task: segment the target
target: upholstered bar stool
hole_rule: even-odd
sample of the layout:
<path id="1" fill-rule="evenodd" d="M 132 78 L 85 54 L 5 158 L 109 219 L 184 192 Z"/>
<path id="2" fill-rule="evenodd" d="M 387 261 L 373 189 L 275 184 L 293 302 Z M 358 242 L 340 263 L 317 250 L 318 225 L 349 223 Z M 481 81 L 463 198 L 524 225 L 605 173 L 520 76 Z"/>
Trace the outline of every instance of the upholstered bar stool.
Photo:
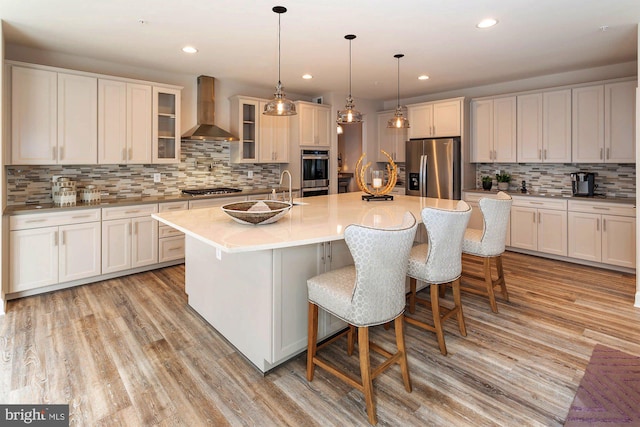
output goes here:
<path id="1" fill-rule="evenodd" d="M 465 231 L 462 250 L 466 255 L 483 258 L 483 276 L 472 275 L 464 272 L 462 290 L 471 293 L 488 296 L 492 312 L 498 312 L 494 289 L 499 286 L 505 302 L 509 300 L 508 293 L 504 276 L 501 256 L 505 249 L 505 242 L 512 201 L 511 196 L 503 192 L 499 192 L 496 198 L 480 198 L 479 206 L 483 216 L 484 225 L 482 230 L 469 228 Z M 471 286 L 465 282 L 468 278 L 484 282 L 484 288 Z M 492 279 L 492 259 L 495 263 L 497 278 Z"/>
<path id="2" fill-rule="evenodd" d="M 312 382 L 316 365 L 326 370 L 364 394 L 369 422 L 373 424 L 378 423 L 373 395 L 372 380 L 395 363 L 400 364 L 405 389 L 410 392 L 411 386 L 404 341 L 403 318 L 405 306 L 405 282 L 408 259 L 418 224 L 411 212 L 406 212 L 401 225 L 393 228 L 379 229 L 349 224 L 345 229 L 344 236 L 355 264 L 316 276 L 308 280 L 308 334 L 307 379 Z M 361 381 L 331 365 L 318 357 L 317 351 L 347 333 L 349 356 L 353 352 L 355 328 L 357 328 Z M 318 306 L 329 312 L 351 325 L 348 330 L 321 345 L 317 346 Z M 394 354 L 369 341 L 369 327 L 385 323 L 394 320 L 397 350 Z M 370 363 L 370 348 L 387 358 L 381 365 L 372 370 Z"/>
<path id="3" fill-rule="evenodd" d="M 427 308 L 431 308 L 433 319 L 433 325 L 428 324 L 413 317 L 405 316 L 405 321 L 410 324 L 436 333 L 440 350 L 443 355 L 447 354 L 442 323 L 450 317 L 456 315 L 460 333 L 466 337 L 466 330 L 461 302 L 460 287 L 462 241 L 472 210 L 466 202 L 460 201 L 455 210 L 444 210 L 432 208 L 423 208 L 421 216 L 427 232 L 427 243 L 414 246 L 411 251 L 407 274 L 410 278 L 409 289 L 409 313 L 414 314 L 417 303 L 425 304 Z M 454 298 L 453 306 L 441 305 L 441 297 L 447 284 L 451 284 Z M 430 287 L 430 300 L 420 298 L 416 293 L 428 286 Z"/>

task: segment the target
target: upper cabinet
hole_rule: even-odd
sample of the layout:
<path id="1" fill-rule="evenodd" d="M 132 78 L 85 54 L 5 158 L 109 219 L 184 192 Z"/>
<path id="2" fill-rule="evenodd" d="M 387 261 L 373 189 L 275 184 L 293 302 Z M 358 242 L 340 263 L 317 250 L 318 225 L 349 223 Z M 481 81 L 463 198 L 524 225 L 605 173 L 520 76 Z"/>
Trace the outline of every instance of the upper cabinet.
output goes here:
<path id="1" fill-rule="evenodd" d="M 97 160 L 97 79 L 92 77 L 58 73 L 52 71 L 19 67 L 12 67 L 11 78 L 11 160 L 13 164 L 95 164 Z"/>
<path id="2" fill-rule="evenodd" d="M 153 89 L 153 97 L 152 130 L 153 134 L 152 141 L 152 159 L 153 163 L 180 163 L 180 128 L 179 124 L 180 110 L 180 90 L 154 86 Z"/>
<path id="3" fill-rule="evenodd" d="M 140 83 L 136 81 L 42 66 L 9 64 L 11 72 L 11 105 L 10 154 L 11 164 L 32 164 L 36 165 L 75 164 L 175 163 L 180 161 L 180 88 Z"/>
<path id="4" fill-rule="evenodd" d="M 517 161 L 521 163 L 571 163 L 571 90 L 563 90 L 529 94 L 517 96 Z"/>
<path id="5" fill-rule="evenodd" d="M 434 102 L 415 104 L 407 106 L 407 116 L 411 126 L 408 130 L 408 139 L 460 136 L 462 119 L 461 115 L 462 107 L 462 99 L 454 99 Z"/>
<path id="6" fill-rule="evenodd" d="M 395 111 L 387 111 L 378 113 L 377 117 L 378 131 L 378 143 L 377 162 L 387 162 L 388 158 L 380 151 L 383 150 L 390 155 L 394 162 L 405 163 L 406 140 L 407 142 L 408 129 L 404 128 L 388 128 L 387 125 L 388 121 L 394 117 Z"/>
<path id="7" fill-rule="evenodd" d="M 297 111 L 297 115 L 291 117 L 291 136 L 295 142 L 292 142 L 298 146 L 303 146 L 317 148 L 329 148 L 331 141 L 330 137 L 332 126 L 330 106 L 300 101 L 295 102 Z"/>
<path id="8" fill-rule="evenodd" d="M 635 81 L 628 81 L 577 88 L 573 89 L 573 163 L 635 163 Z"/>
<path id="9" fill-rule="evenodd" d="M 482 162 L 486 163 L 497 162 L 516 162 L 516 96 L 491 99 L 475 100 L 471 101 L 471 128 L 472 162 Z"/>
<path id="10" fill-rule="evenodd" d="M 262 113 L 268 100 L 242 96 L 233 96 L 231 100 L 231 132 L 239 136 L 239 141 L 230 142 L 230 158 L 232 163 L 288 163 L 289 159 L 290 124 L 290 117 L 267 116 Z"/>
<path id="11" fill-rule="evenodd" d="M 151 163 L 152 155 L 152 129 L 151 125 L 152 105 L 152 89 L 150 85 L 137 84 L 105 79 L 98 80 L 98 164 L 118 164 L 135 163 L 140 164 Z"/>

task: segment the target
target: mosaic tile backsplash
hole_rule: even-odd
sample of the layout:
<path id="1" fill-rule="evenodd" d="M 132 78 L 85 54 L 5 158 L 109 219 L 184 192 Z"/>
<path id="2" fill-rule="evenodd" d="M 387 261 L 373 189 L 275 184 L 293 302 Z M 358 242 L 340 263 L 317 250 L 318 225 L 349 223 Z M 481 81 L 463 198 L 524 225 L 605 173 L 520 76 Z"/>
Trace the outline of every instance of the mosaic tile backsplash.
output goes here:
<path id="1" fill-rule="evenodd" d="M 530 191 L 534 191 L 561 194 L 572 194 L 570 173 L 580 171 L 595 173 L 596 193 L 604 194 L 609 197 L 626 197 L 635 198 L 636 188 L 635 182 L 636 178 L 635 164 L 476 164 L 476 187 L 481 188 L 481 177 L 487 175 L 491 176 L 496 186 L 495 174 L 497 170 L 511 174 L 510 190 L 520 189 L 522 181 L 526 181 L 526 186 Z"/>
<path id="2" fill-rule="evenodd" d="M 228 186 L 247 189 L 256 188 L 270 188 L 279 183 L 281 167 L 277 164 L 229 164 L 229 142 L 196 142 L 190 141 L 181 143 L 181 160 L 180 164 L 120 165 L 70 165 L 34 166 L 7 166 L 7 205 L 18 205 L 26 203 L 52 203 L 51 184 L 53 176 L 64 176 L 76 181 L 78 189 L 90 184 L 96 185 L 102 191 L 102 199 L 113 199 L 136 198 L 150 196 L 177 196 L 183 188 Z M 162 174 L 161 183 L 153 183 L 154 172 Z M 248 171 L 253 171 L 253 178 L 248 178 Z"/>

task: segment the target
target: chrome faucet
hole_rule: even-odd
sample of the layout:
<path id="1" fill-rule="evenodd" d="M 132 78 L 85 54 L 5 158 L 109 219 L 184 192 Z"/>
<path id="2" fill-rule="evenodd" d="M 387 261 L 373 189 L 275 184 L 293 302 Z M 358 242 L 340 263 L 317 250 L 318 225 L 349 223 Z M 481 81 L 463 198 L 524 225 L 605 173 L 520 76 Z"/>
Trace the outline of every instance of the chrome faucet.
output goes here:
<path id="1" fill-rule="evenodd" d="M 281 174 L 280 181 L 279 185 L 282 185 L 283 180 L 285 173 L 288 175 L 289 179 L 289 202 L 293 207 L 292 190 L 292 178 L 290 173 L 288 170 L 284 170 Z"/>

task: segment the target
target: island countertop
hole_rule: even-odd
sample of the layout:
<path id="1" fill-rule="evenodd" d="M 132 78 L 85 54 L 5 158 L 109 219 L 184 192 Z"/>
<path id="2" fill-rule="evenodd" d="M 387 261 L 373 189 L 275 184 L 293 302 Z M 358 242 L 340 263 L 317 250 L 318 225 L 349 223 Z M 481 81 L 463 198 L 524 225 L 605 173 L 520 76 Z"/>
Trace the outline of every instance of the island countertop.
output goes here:
<path id="1" fill-rule="evenodd" d="M 361 199 L 363 193 L 355 192 L 295 199 L 302 204 L 296 205 L 281 219 L 275 223 L 264 225 L 251 225 L 239 224 L 229 217 L 218 207 L 184 211 L 165 212 L 151 215 L 156 219 L 224 252 L 234 253 L 291 247 L 344 239 L 344 227 L 350 224 L 357 224 L 379 227 L 388 227 L 400 224 L 405 211 L 411 211 L 418 221 L 421 221 L 420 213 L 423 208 L 430 207 L 445 209 L 454 209 L 459 201 L 451 200 L 395 195 L 393 201 L 365 201 Z"/>

